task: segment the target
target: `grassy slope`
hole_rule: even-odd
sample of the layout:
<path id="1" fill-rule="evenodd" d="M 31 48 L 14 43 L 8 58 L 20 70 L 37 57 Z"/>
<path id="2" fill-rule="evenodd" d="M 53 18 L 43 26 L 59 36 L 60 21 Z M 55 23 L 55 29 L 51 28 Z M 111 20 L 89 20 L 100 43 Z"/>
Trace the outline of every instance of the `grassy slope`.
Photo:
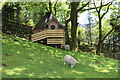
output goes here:
<path id="1" fill-rule="evenodd" d="M 75 78 L 113 78 L 118 77 L 118 71 L 117 69 L 118 65 L 118 61 L 116 60 L 111 59 L 102 57 L 96 55 L 92 55 L 87 53 L 83 53 L 68 51 L 66 51 L 59 49 L 54 48 L 40 44 L 27 41 L 21 38 L 17 38 L 7 35 L 3 34 L 3 42 L 2 40 L 3 45 L 2 52 L 3 54 L 2 63 L 6 65 L 7 66 L 3 66 L 3 71 L 2 69 L 3 75 L 2 73 L 3 78 L 9 78 L 13 77 L 18 78 L 31 78 L 29 77 L 36 78 Z M 68 65 L 63 65 L 63 59 L 65 54 L 69 54 L 75 57 L 76 58 L 82 60 L 78 62 L 74 68 L 70 68 L 70 66 Z M 100 63 L 96 63 L 96 61 L 100 61 Z"/>

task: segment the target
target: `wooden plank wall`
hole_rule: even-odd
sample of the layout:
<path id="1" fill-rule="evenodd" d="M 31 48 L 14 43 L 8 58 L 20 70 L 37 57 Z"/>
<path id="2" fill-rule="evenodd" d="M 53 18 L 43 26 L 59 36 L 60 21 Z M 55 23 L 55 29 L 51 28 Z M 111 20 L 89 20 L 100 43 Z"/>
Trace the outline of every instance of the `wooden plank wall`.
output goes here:
<path id="1" fill-rule="evenodd" d="M 43 32 L 37 32 L 39 33 L 32 34 L 31 38 L 31 42 L 32 40 L 33 42 L 39 40 L 46 38 L 46 31 L 41 31 Z"/>
<path id="2" fill-rule="evenodd" d="M 64 38 L 55 38 L 51 39 L 47 39 L 47 44 L 65 44 L 65 42 Z"/>
<path id="3" fill-rule="evenodd" d="M 50 37 L 54 38 L 59 37 L 60 38 L 64 38 L 65 37 L 65 33 L 63 29 L 58 30 L 60 29 L 56 30 L 47 30 L 33 34 L 32 35 L 31 39 L 33 42 L 39 40 L 46 38 L 50 38 Z"/>

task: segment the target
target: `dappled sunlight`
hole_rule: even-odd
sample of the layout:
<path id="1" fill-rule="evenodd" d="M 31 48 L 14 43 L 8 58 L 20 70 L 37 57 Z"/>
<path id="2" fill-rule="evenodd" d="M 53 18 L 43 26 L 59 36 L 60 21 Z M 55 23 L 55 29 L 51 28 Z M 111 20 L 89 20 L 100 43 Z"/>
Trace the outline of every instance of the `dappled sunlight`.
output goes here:
<path id="1" fill-rule="evenodd" d="M 3 39 L 3 41 L 5 45 L 3 45 L 3 55 L 4 55 L 3 59 L 3 63 L 7 65 L 3 67 L 3 77 L 6 78 L 12 77 L 17 78 L 56 78 L 80 78 L 99 77 L 97 78 L 106 77 L 116 77 L 116 75 L 114 75 L 118 72 L 117 67 L 118 69 L 117 63 L 116 61 L 109 59 L 102 58 L 97 56 L 84 53 L 78 53 L 70 51 L 67 51 L 55 48 L 40 44 L 36 43 L 28 42 L 25 40 L 24 40 L 17 38 L 17 40 L 16 41 L 12 40 L 16 38 L 8 38 L 8 40 L 7 37 Z M 77 63 L 74 68 L 71 68 L 70 65 L 64 65 L 64 55 L 65 55 L 68 54 L 74 57 L 78 60 Z M 96 61 L 100 61 L 100 63 L 96 63 Z M 0 69 L 1 71 L 1 67 Z M 108 74 L 105 74 L 106 73 Z"/>
<path id="2" fill-rule="evenodd" d="M 8 75 L 19 75 L 22 71 L 26 69 L 27 68 L 15 68 L 11 69 L 7 69 L 2 71 L 4 72 Z"/>
<path id="3" fill-rule="evenodd" d="M 2 71 L 2 67 L 0 67 L 0 73 Z"/>
<path id="4" fill-rule="evenodd" d="M 27 54 L 30 56 L 34 56 L 36 54 Z"/>
<path id="5" fill-rule="evenodd" d="M 46 51 L 50 50 L 46 47 L 42 47 L 44 46 L 40 47 L 41 48 Z"/>
<path id="6" fill-rule="evenodd" d="M 111 65 L 106 65 L 107 69 L 116 69 L 110 66 Z"/>
<path id="7" fill-rule="evenodd" d="M 56 71 L 52 72 L 56 74 L 57 72 Z"/>
<path id="8" fill-rule="evenodd" d="M 94 70 L 98 72 L 107 73 L 112 72 L 110 71 L 116 68 L 113 68 L 109 65 L 102 66 L 94 64 L 90 64 L 89 66 L 94 69 Z"/>
<path id="9" fill-rule="evenodd" d="M 54 78 L 63 78 L 61 76 L 57 76 Z"/>
<path id="10" fill-rule="evenodd" d="M 61 55 L 63 53 L 58 52 L 60 53 L 56 53 L 57 55 Z"/>
<path id="11" fill-rule="evenodd" d="M 84 74 L 84 72 L 80 72 L 75 70 L 70 70 L 74 73 L 79 74 Z"/>
<path id="12" fill-rule="evenodd" d="M 27 74 L 29 77 L 33 77 L 35 73 L 29 73 Z"/>
<path id="13" fill-rule="evenodd" d="M 50 51 L 48 52 L 53 54 L 54 53 L 53 50 L 48 50 Z"/>
<path id="14" fill-rule="evenodd" d="M 80 55 L 80 57 L 87 57 L 84 55 Z"/>
<path id="15" fill-rule="evenodd" d="M 47 76 L 50 78 L 56 78 L 52 75 Z"/>
<path id="16" fill-rule="evenodd" d="M 29 43 L 24 43 L 26 44 L 22 44 L 24 48 L 25 47 L 30 48 L 31 46 L 30 47 Z"/>
<path id="17" fill-rule="evenodd" d="M 17 51 L 17 54 L 21 54 L 21 52 L 19 51 Z"/>
<path id="18" fill-rule="evenodd" d="M 49 49 L 45 48 L 43 49 L 47 51 Z"/>
<path id="19" fill-rule="evenodd" d="M 97 69 L 101 68 L 99 67 L 98 66 L 94 64 L 92 64 L 88 65 L 96 69 Z"/>
<path id="20" fill-rule="evenodd" d="M 99 72 L 107 73 L 110 72 L 109 70 L 105 69 L 98 71 Z"/>
<path id="21" fill-rule="evenodd" d="M 43 75 L 42 76 L 42 77 L 46 77 L 50 75 L 49 74 L 48 72 Z"/>
<path id="22" fill-rule="evenodd" d="M 40 61 L 40 64 L 43 64 L 43 61 Z"/>
<path id="23" fill-rule="evenodd" d="M 18 42 L 14 42 L 15 45 L 20 45 L 20 43 Z"/>

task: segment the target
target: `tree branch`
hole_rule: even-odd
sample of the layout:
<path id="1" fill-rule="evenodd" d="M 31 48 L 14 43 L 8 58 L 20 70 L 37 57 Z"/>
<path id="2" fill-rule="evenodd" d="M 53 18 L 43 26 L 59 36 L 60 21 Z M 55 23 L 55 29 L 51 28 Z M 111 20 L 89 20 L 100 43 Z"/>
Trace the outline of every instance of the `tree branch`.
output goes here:
<path id="1" fill-rule="evenodd" d="M 99 7 L 94 8 L 96 7 L 85 9 L 80 10 L 82 11 L 90 10 L 94 9 L 102 7 L 101 6 L 98 6 Z M 109 3 L 102 5 L 102 6 L 103 7 L 108 5 L 110 2 Z"/>
<path id="2" fill-rule="evenodd" d="M 111 4 L 112 6 L 112 2 L 109 4 L 108 4 L 106 12 L 102 14 L 104 15 L 101 16 L 101 20 L 103 18 L 108 11 L 110 6 Z"/>
<path id="3" fill-rule="evenodd" d="M 95 0 L 93 0 L 94 2 L 93 3 L 97 12 L 99 13 L 100 8 L 99 11 L 97 7 L 96 8 Z M 101 6 L 100 5 L 100 7 L 101 7 Z"/>
<path id="4" fill-rule="evenodd" d="M 81 11 L 83 8 L 87 6 L 90 2 L 87 2 L 87 3 L 77 10 L 77 12 Z"/>
<path id="5" fill-rule="evenodd" d="M 53 3 L 49 2 L 49 10 L 52 14 L 52 4 Z"/>
<path id="6" fill-rule="evenodd" d="M 117 19 L 119 19 L 120 18 L 120 14 L 118 17 L 117 15 Z"/>
<path id="7" fill-rule="evenodd" d="M 108 35 L 115 29 L 113 28 L 103 37 L 102 42 L 103 42 Z"/>
<path id="8" fill-rule="evenodd" d="M 71 18 L 68 19 L 64 21 L 67 23 L 70 22 Z"/>
<path id="9" fill-rule="evenodd" d="M 56 15 L 56 8 L 57 2 L 55 2 L 54 7 L 55 17 Z"/>
<path id="10" fill-rule="evenodd" d="M 98 13 L 99 11 L 98 15 L 100 16 L 100 12 L 103 6 L 101 5 L 103 5 L 102 0 L 101 0 L 99 9 Z M 100 18 L 102 19 L 101 16 Z"/>

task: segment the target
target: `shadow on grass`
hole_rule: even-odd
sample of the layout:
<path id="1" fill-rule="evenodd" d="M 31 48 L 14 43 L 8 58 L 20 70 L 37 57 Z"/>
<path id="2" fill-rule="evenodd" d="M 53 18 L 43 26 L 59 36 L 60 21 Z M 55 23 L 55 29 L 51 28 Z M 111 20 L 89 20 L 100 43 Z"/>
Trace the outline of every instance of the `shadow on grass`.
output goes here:
<path id="1" fill-rule="evenodd" d="M 112 74 L 111 71 L 111 70 L 104 73 L 105 72 L 100 72 L 103 68 L 107 68 L 105 67 L 106 63 L 105 62 L 103 63 L 98 63 L 100 64 L 95 63 L 95 59 L 96 61 L 98 57 L 91 56 L 86 54 L 75 53 L 71 51 L 66 51 L 54 48 L 36 43 L 28 42 L 24 40 L 17 38 L 20 40 L 13 40 L 16 39 L 16 38 L 8 36 L 3 36 L 3 55 L 7 54 L 12 56 L 3 56 L 3 63 L 7 64 L 9 66 L 4 66 L 3 69 L 3 78 L 89 78 L 87 77 L 91 78 L 96 77 L 102 78 L 107 77 L 117 77 L 115 71 L 112 71 Z M 82 62 L 78 62 L 74 68 L 70 68 L 70 66 L 68 65 L 63 66 L 63 59 L 65 54 L 69 54 L 75 57 L 75 58 L 83 60 Z M 112 64 L 111 62 L 110 64 Z"/>

